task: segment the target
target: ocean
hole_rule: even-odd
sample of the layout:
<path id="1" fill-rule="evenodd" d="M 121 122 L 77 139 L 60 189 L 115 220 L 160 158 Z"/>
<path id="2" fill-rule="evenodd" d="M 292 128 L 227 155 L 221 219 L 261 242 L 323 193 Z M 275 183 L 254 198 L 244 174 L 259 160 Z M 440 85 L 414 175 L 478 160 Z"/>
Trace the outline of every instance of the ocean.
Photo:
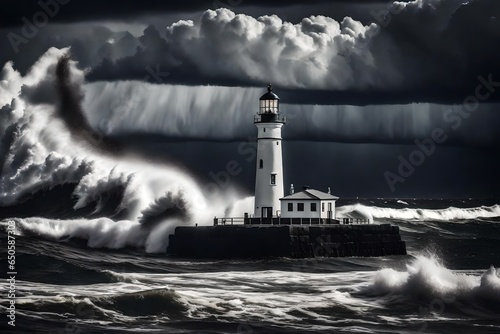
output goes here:
<path id="1" fill-rule="evenodd" d="M 6 324 L 7 305 L 2 301 L 2 332 L 37 333 L 118 333 L 132 332 L 188 333 L 500 333 L 500 271 L 496 268 L 500 267 L 500 206 L 496 200 L 397 200 L 374 199 L 370 200 L 343 200 L 337 212 L 344 214 L 355 211 L 369 213 L 375 222 L 398 225 L 407 244 L 408 255 L 373 258 L 264 259 L 199 261 L 173 258 L 161 253 L 148 253 L 143 249 L 131 246 L 114 249 L 89 245 L 89 239 L 80 233 L 78 238 L 54 237 L 53 230 L 64 224 L 76 224 L 74 220 L 27 218 L 3 219 L 1 238 L 3 246 L 8 224 L 12 220 L 16 226 L 16 307 L 15 328 Z M 6 271 L 7 253 L 1 252 L 2 291 L 8 290 Z"/>

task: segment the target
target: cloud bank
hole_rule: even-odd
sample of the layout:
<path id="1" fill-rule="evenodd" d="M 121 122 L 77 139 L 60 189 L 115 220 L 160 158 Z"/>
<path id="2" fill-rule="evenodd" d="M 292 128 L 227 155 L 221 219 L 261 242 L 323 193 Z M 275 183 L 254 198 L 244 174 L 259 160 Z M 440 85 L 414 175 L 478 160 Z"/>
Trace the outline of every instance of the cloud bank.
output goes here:
<path id="1" fill-rule="evenodd" d="M 85 89 L 84 109 L 93 128 L 108 136 L 121 137 L 132 135 L 145 135 L 145 140 L 155 140 L 146 136 L 157 135 L 161 137 L 156 140 L 194 140 L 229 141 L 253 141 L 255 134 L 253 118 L 257 111 L 259 97 L 265 92 L 264 88 L 250 88 L 206 86 L 158 85 L 136 81 L 102 82 L 86 84 Z M 450 135 L 445 145 L 500 145 L 500 135 L 495 124 L 500 124 L 499 103 L 483 104 L 466 119 L 458 118 L 465 108 L 461 105 L 445 105 L 426 103 L 363 106 L 341 105 L 300 105 L 290 104 L 282 97 L 281 111 L 287 116 L 288 121 L 283 133 L 286 140 L 292 140 L 404 144 L 413 143 L 415 139 L 429 138 L 435 128 L 443 128 Z"/>
<path id="2" fill-rule="evenodd" d="M 471 1 L 465 4 L 461 1 L 418 0 L 409 2 L 394 2 L 387 12 L 373 11 L 374 23 L 364 24 L 348 16 L 339 21 L 321 15 L 308 17 L 295 24 L 284 21 L 275 15 L 255 17 L 235 13 L 229 9 L 207 10 L 196 20 L 181 20 L 166 27 L 164 36 L 150 26 L 141 38 L 142 48 L 133 56 L 120 59 L 115 62 L 105 62 L 96 68 L 90 77 L 94 80 L 112 78 L 138 72 L 138 66 L 145 68 L 156 61 L 164 71 L 170 71 L 169 81 L 189 84 L 208 82 L 223 84 L 261 85 L 270 81 L 282 88 L 332 91 L 337 92 L 358 92 L 360 96 L 378 93 L 404 94 L 411 101 L 446 100 L 455 99 L 456 103 L 462 95 L 469 92 L 479 75 L 500 75 L 497 59 L 500 54 L 498 42 L 500 23 L 494 13 L 500 11 L 499 4 L 484 0 Z"/>
<path id="3" fill-rule="evenodd" d="M 312 92 L 299 103 L 349 104 L 362 105 L 418 102 L 459 103 L 474 90 L 478 75 L 500 77 L 500 66 L 497 60 L 500 56 L 500 2 L 492 0 L 415 0 L 406 2 L 398 1 L 382 5 L 369 2 L 363 5 L 364 19 L 358 19 L 359 8 L 353 11 L 354 17 L 347 16 L 342 19 L 319 15 L 312 15 L 293 22 L 277 15 L 253 15 L 240 12 L 252 11 L 244 6 L 231 9 L 223 8 L 186 14 L 186 19 L 149 18 L 150 25 L 139 36 L 129 32 L 137 29 L 137 24 L 130 24 L 130 31 L 117 29 L 117 25 L 104 21 L 70 24 L 50 23 L 25 45 L 20 45 L 20 52 L 16 56 L 16 67 L 28 69 L 38 56 L 51 46 L 62 47 L 71 46 L 73 55 L 82 67 L 93 68 L 87 77 L 90 81 L 139 80 L 160 83 L 193 85 L 260 86 L 271 81 L 279 88 L 291 90 L 290 96 L 305 90 Z M 6 52 L 4 57 L 14 58 L 8 37 L 0 41 Z M 0 31 L 4 35 L 10 32 L 21 34 L 20 27 Z M 140 25 L 147 25 L 148 17 L 141 15 Z M 491 99 L 498 100 L 498 93 Z"/>

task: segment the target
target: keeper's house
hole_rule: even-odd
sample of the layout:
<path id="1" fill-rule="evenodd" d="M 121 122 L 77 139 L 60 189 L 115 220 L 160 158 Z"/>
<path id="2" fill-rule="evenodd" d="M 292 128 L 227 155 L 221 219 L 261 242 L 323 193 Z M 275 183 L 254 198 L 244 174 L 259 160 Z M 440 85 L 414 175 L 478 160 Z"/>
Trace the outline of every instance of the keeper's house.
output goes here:
<path id="1" fill-rule="evenodd" d="M 338 197 L 332 195 L 321 191 L 304 187 L 304 191 L 293 193 L 285 197 L 280 198 L 281 204 L 281 218 L 303 218 L 324 219 L 328 221 L 336 219 L 335 214 L 335 203 Z"/>

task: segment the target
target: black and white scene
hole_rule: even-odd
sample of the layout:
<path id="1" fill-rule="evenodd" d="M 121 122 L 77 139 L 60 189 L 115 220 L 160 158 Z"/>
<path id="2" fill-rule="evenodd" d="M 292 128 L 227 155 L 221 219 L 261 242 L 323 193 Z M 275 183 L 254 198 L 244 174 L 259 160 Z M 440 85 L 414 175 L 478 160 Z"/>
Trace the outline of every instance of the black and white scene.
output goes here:
<path id="1" fill-rule="evenodd" d="M 1 333 L 297 333 L 500 333 L 500 0 L 176 0 L 5 0 L 0 3 L 0 324 Z"/>

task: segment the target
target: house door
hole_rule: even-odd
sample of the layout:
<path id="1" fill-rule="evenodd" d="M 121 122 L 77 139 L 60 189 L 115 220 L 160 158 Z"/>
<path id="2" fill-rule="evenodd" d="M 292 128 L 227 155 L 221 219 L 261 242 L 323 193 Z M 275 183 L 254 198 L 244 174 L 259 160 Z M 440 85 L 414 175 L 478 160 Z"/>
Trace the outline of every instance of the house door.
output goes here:
<path id="1" fill-rule="evenodd" d="M 328 219 L 333 219 L 332 203 L 328 203 L 328 211 L 327 213 Z"/>
<path id="2" fill-rule="evenodd" d="M 273 214 L 273 208 L 271 207 L 262 207 L 262 218 L 272 218 Z"/>

